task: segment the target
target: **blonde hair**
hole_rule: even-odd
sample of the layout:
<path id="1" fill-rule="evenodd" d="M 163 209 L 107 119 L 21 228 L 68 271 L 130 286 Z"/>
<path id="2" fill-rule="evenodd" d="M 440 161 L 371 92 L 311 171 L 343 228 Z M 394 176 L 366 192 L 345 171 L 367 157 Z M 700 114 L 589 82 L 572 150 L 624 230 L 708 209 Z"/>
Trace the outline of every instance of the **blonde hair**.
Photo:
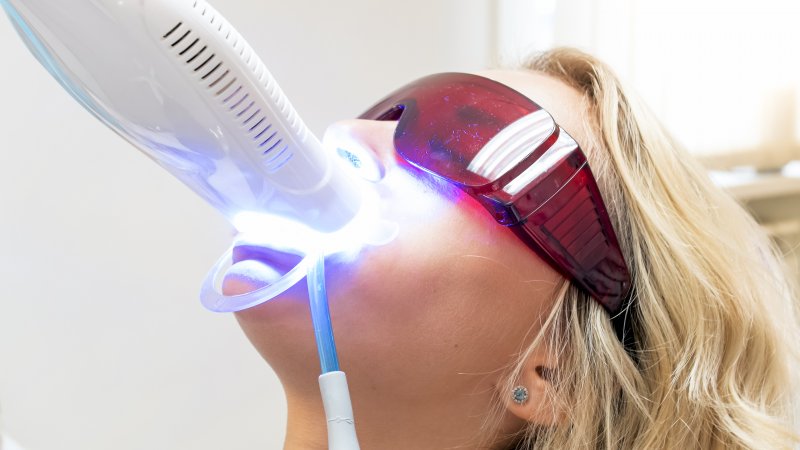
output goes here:
<path id="1" fill-rule="evenodd" d="M 731 198 L 710 182 L 705 171 L 674 141 L 650 111 L 626 89 L 608 66 L 586 53 L 564 47 L 533 56 L 524 67 L 556 78 L 575 88 L 582 97 L 589 120 L 587 134 L 593 142 L 581 142 L 608 207 L 626 259 L 633 273 L 634 296 L 627 311 L 634 330 L 633 356 L 623 348 L 612 327 L 607 313 L 584 293 L 565 281 L 544 331 L 520 356 L 520 361 L 510 371 L 505 392 L 509 392 L 526 356 L 545 338 L 557 345 L 558 369 L 553 396 L 561 421 L 551 428 L 532 424 L 515 436 L 510 448 L 607 449 L 677 448 L 722 449 L 788 449 L 798 442 L 792 415 L 797 409 L 797 348 L 800 343 L 796 297 L 778 253 L 753 219 Z"/>

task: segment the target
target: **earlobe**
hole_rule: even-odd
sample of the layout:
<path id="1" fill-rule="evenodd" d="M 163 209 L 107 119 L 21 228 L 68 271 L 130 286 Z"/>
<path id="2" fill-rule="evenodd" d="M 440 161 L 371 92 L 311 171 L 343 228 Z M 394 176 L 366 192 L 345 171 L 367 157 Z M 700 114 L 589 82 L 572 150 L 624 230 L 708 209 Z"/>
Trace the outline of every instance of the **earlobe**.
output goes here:
<path id="1" fill-rule="evenodd" d="M 554 425 L 560 422 L 563 415 L 559 412 L 554 398 L 556 365 L 553 359 L 547 357 L 545 349 L 533 351 L 526 360 L 522 370 L 512 388 L 507 392 L 501 393 L 506 409 L 512 414 L 520 419 L 534 424 L 547 426 Z"/>

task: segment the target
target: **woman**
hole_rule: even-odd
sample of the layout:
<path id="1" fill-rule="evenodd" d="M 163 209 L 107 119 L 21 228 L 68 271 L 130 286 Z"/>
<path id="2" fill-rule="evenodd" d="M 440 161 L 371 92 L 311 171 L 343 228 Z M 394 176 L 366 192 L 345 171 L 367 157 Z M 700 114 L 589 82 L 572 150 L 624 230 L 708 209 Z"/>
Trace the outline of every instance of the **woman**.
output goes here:
<path id="1" fill-rule="evenodd" d="M 397 121 L 352 120 L 332 125 L 326 139 L 334 145 L 366 148 L 389 168 L 379 187 L 386 215 L 401 226 L 399 238 L 385 246 L 365 250 L 357 261 L 333 263 L 328 273 L 331 310 L 343 369 L 348 375 L 359 437 L 364 449 L 519 448 L 671 448 L 789 448 L 797 443 L 791 415 L 797 409 L 795 363 L 799 337 L 795 296 L 773 248 L 753 220 L 726 195 L 710 183 L 704 172 L 671 138 L 651 113 L 624 89 L 609 67 L 590 56 L 572 49 L 558 49 L 534 57 L 523 70 L 482 73 L 540 104 L 584 150 L 616 234 L 630 281 L 620 308 L 613 308 L 582 282 L 497 222 L 472 195 L 398 160 L 393 139 Z M 325 449 L 325 423 L 317 387 L 318 365 L 304 286 L 299 285 L 280 298 L 237 314 L 245 333 L 281 379 L 288 401 L 287 449 Z M 243 247 L 224 285 L 228 294 L 248 291 L 269 281 L 269 257 Z"/>

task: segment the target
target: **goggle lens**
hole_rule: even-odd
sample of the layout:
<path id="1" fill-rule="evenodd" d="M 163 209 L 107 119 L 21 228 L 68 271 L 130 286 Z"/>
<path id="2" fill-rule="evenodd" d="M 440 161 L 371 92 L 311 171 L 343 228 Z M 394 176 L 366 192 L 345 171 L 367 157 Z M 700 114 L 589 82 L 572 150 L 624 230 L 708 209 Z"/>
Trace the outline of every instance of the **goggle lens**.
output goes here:
<path id="1" fill-rule="evenodd" d="M 476 187 L 494 183 L 500 176 L 497 164 L 498 158 L 492 158 L 489 143 L 510 125 L 539 110 L 538 138 L 543 142 L 552 136 L 556 127 L 550 115 L 526 97 L 511 90 L 505 86 L 483 77 L 447 73 L 432 75 L 418 80 L 394 92 L 363 114 L 361 118 L 380 120 L 399 120 L 394 140 L 398 153 L 411 164 L 461 186 Z M 505 155 L 505 165 L 512 164 L 520 155 Z M 495 167 L 486 167 L 486 161 L 494 161 Z"/>

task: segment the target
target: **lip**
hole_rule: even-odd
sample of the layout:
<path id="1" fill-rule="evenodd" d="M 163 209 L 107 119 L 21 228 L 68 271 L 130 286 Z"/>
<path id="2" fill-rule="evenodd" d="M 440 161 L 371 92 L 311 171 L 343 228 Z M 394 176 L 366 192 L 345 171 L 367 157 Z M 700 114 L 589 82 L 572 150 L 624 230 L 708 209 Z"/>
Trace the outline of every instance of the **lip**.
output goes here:
<path id="1" fill-rule="evenodd" d="M 275 283 L 283 276 L 271 266 L 260 261 L 250 259 L 236 263 L 229 268 L 224 279 L 222 289 L 224 294 L 229 295 L 236 295 L 247 294 L 256 290 Z"/>
<path id="2" fill-rule="evenodd" d="M 237 295 L 246 294 L 277 282 L 301 262 L 302 256 L 295 254 L 277 250 L 240 239 L 234 246 L 231 256 L 231 266 L 226 270 L 222 285 L 222 289 L 225 295 Z"/>

